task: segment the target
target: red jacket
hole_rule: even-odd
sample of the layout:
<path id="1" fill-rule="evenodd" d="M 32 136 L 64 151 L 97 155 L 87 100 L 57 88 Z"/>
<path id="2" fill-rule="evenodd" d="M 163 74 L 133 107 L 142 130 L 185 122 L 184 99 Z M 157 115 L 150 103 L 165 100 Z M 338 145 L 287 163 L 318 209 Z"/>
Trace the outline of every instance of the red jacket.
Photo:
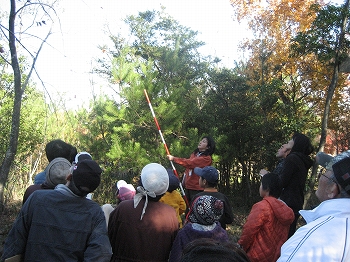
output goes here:
<path id="1" fill-rule="evenodd" d="M 189 159 L 183 158 L 174 157 L 173 161 L 176 163 L 181 165 L 186 168 L 184 175 L 183 182 L 184 186 L 186 189 L 195 190 L 202 190 L 204 189 L 199 186 L 199 176 L 192 171 L 196 167 L 202 168 L 206 166 L 210 166 L 212 163 L 212 159 L 210 155 L 200 155 L 192 153 Z"/>
<path id="2" fill-rule="evenodd" d="M 238 242 L 243 248 L 252 262 L 258 261 L 261 262 L 274 262 L 280 257 L 280 249 L 282 245 L 287 239 L 290 225 L 294 219 L 294 214 L 292 209 L 288 207 L 285 203 L 279 200 L 274 197 L 268 196 L 261 201 L 253 205 L 252 209 L 243 228 L 242 235 Z"/>

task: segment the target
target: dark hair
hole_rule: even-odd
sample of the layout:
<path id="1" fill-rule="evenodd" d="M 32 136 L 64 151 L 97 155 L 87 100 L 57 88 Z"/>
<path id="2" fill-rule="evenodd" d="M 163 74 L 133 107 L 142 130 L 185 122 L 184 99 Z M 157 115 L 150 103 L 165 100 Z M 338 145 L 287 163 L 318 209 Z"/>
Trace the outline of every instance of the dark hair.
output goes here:
<path id="1" fill-rule="evenodd" d="M 179 188 L 180 182 L 180 181 L 175 175 L 173 170 L 171 169 L 167 169 L 168 174 L 169 178 L 169 186 L 167 191 L 170 192 L 170 193 L 178 188 Z"/>
<path id="2" fill-rule="evenodd" d="M 303 134 L 296 132 L 295 132 L 292 138 L 292 139 L 294 142 L 294 144 L 291 150 L 291 152 L 300 152 L 306 155 L 310 155 L 313 151 L 314 149 L 309 138 Z"/>
<path id="3" fill-rule="evenodd" d="M 206 138 L 208 142 L 207 145 L 208 149 L 207 149 L 201 154 L 206 155 L 212 155 L 215 151 L 215 142 L 212 137 L 208 136 L 203 136 L 202 139 Z M 199 150 L 197 147 L 194 151 L 194 153 L 200 152 L 199 151 Z"/>
<path id="4" fill-rule="evenodd" d="M 210 182 L 207 180 L 206 179 L 208 187 L 216 188 L 218 185 L 218 181 L 216 182 Z"/>
<path id="5" fill-rule="evenodd" d="M 244 250 L 234 243 L 228 242 L 219 242 L 213 239 L 209 238 L 199 238 L 187 244 L 183 250 L 182 256 L 180 261 L 183 262 L 244 262 L 248 262 L 250 261 L 247 255 Z"/>
<path id="6" fill-rule="evenodd" d="M 263 190 L 267 190 L 269 191 L 269 195 L 275 197 L 275 198 L 279 198 L 281 194 L 282 190 L 280 179 L 278 175 L 279 174 L 271 173 L 267 173 L 262 177 L 261 182 Z"/>
<path id="7" fill-rule="evenodd" d="M 77 153 L 77 149 L 73 146 L 59 139 L 57 139 L 51 141 L 47 143 L 45 148 L 46 156 L 49 162 L 58 157 L 61 157 L 66 159 L 71 163 L 73 162 L 75 157 Z"/>

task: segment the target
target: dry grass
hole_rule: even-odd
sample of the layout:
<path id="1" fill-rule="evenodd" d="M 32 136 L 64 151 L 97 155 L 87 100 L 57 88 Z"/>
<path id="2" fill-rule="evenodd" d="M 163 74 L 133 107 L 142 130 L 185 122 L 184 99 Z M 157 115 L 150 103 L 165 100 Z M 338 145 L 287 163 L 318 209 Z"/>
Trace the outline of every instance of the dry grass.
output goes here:
<path id="1" fill-rule="evenodd" d="M 11 228 L 13 223 L 17 216 L 22 205 L 22 201 L 14 201 L 12 202 L 7 204 L 4 209 L 2 213 L 0 213 L 0 258 L 2 255 L 4 242 Z"/>

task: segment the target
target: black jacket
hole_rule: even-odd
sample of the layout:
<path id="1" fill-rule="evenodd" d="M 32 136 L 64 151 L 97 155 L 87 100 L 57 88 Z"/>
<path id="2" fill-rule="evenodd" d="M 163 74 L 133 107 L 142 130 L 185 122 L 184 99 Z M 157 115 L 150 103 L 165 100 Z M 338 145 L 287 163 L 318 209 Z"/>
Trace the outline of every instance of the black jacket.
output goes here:
<path id="1" fill-rule="evenodd" d="M 283 189 L 280 199 L 284 201 L 294 212 L 297 212 L 303 208 L 304 198 L 304 193 L 306 180 L 308 171 L 313 164 L 313 160 L 308 156 L 302 153 L 298 152 L 292 152 L 285 158 L 283 170 L 280 176 L 281 181 Z"/>

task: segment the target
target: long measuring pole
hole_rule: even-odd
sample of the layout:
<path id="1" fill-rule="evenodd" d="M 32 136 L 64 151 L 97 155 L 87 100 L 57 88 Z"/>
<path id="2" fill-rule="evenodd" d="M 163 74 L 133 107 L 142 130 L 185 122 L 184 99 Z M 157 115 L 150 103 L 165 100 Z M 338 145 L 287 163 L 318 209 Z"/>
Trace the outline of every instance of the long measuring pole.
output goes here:
<path id="1" fill-rule="evenodd" d="M 168 156 L 170 153 L 167 145 L 164 138 L 159 124 L 156 117 L 150 100 L 147 92 L 145 88 L 144 91 L 144 93 L 145 95 L 150 109 L 156 125 L 160 136 L 162 140 L 164 147 Z M 179 184 L 182 194 L 187 206 L 189 207 L 188 199 L 187 198 L 183 189 L 181 181 L 180 182 Z M 170 161 L 174 173 L 179 179 L 179 176 L 175 167 L 173 163 L 173 161 Z"/>

